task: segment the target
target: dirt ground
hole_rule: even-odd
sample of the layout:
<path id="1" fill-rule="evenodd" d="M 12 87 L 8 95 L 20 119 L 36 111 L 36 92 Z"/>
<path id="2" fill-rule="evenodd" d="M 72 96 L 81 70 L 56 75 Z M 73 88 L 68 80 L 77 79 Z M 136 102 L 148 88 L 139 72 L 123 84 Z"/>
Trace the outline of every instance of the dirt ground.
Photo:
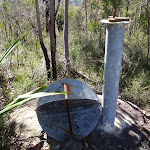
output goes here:
<path id="1" fill-rule="evenodd" d="M 36 106 L 37 100 L 30 102 L 25 105 L 15 109 L 11 115 L 11 121 L 14 125 L 15 135 L 16 136 L 12 138 L 11 149 L 12 150 L 26 149 L 29 150 L 85 150 L 133 150 L 150 150 L 150 121 L 148 113 L 149 110 L 144 111 L 139 108 L 130 102 L 118 99 L 117 106 L 117 110 L 115 122 L 116 127 L 114 131 L 110 133 L 106 133 L 101 126 L 101 121 L 99 121 L 96 127 L 90 135 L 81 140 L 71 137 L 67 140 L 62 142 L 57 141 L 47 136 L 42 129 L 38 122 L 35 110 Z M 102 95 L 98 95 L 101 104 Z"/>

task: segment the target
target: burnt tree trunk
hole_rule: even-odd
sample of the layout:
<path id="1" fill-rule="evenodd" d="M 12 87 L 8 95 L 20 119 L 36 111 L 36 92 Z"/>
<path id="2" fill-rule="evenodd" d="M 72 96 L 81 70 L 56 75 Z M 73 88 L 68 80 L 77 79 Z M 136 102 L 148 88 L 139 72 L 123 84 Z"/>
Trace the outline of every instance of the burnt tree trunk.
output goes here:
<path id="1" fill-rule="evenodd" d="M 65 6 L 64 15 L 65 13 L 64 20 L 64 43 L 65 51 L 66 65 L 66 71 L 69 72 L 69 65 L 70 61 L 69 57 L 69 53 L 68 38 L 68 10 L 69 0 L 65 0 Z"/>
<path id="2" fill-rule="evenodd" d="M 148 67 L 149 59 L 149 54 L 150 40 L 150 32 L 149 34 L 150 26 L 150 21 L 149 8 L 149 0 L 147 0 L 147 20 L 148 26 L 147 30 L 148 38 L 148 44 L 147 57 L 147 65 Z"/>
<path id="3" fill-rule="evenodd" d="M 55 25 L 55 0 L 50 0 L 50 18 L 49 29 L 50 33 L 49 31 L 50 36 L 51 48 L 51 57 L 52 67 L 53 75 L 53 79 L 56 79 L 57 77 L 56 62 L 56 40 Z"/>
<path id="4" fill-rule="evenodd" d="M 45 59 L 47 72 L 48 78 L 49 80 L 51 78 L 50 65 L 50 61 L 48 55 L 47 50 L 45 46 L 43 41 L 42 32 L 40 18 L 39 8 L 38 4 L 38 0 L 35 0 L 36 10 L 37 21 L 38 27 L 39 38 L 41 47 L 43 51 L 44 57 Z"/>
<path id="5" fill-rule="evenodd" d="M 87 30 L 87 0 L 85 0 L 85 9 L 86 21 L 86 40 L 88 35 Z"/>

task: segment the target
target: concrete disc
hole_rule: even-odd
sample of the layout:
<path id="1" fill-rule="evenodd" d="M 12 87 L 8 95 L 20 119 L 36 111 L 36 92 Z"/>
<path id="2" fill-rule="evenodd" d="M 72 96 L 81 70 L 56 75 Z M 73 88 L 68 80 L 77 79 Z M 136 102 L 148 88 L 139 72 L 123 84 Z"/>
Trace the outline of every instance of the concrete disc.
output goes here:
<path id="1" fill-rule="evenodd" d="M 66 83 L 70 85 L 68 91 L 68 100 L 70 112 L 73 134 L 74 136 L 80 139 L 83 138 L 88 135 L 93 131 L 97 124 L 99 120 L 100 114 L 100 104 L 97 96 L 95 92 L 86 84 L 78 80 L 72 79 L 62 79 L 62 80 L 54 82 L 45 89 L 44 92 L 63 92 L 64 90 L 64 83 Z M 65 96 L 66 95 L 63 94 L 59 95 L 50 96 L 39 98 L 37 106 L 37 110 L 36 110 L 39 122 L 44 131 L 51 137 L 59 141 L 63 141 L 69 137 L 70 137 L 70 133 L 69 124 L 66 105 L 65 101 Z"/>

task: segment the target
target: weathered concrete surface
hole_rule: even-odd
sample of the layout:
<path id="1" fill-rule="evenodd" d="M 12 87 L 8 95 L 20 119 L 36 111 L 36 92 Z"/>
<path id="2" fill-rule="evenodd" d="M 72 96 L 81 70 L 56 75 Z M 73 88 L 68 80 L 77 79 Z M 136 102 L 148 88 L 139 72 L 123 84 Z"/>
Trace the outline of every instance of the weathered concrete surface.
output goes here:
<path id="1" fill-rule="evenodd" d="M 69 137 L 70 137 L 69 131 L 74 133 L 74 134 L 78 135 L 78 139 L 82 139 L 83 136 L 87 136 L 88 135 L 93 131 L 97 124 L 99 120 L 100 116 L 100 104 L 97 95 L 92 88 L 85 83 L 75 79 L 69 78 L 65 78 L 54 82 L 44 89 L 44 92 L 64 92 L 64 83 L 66 84 L 68 93 L 67 94 L 68 100 L 67 100 L 69 107 L 70 124 L 69 124 L 68 120 L 68 116 L 66 107 L 66 103 L 64 103 L 65 98 L 65 94 L 63 94 L 48 96 L 39 98 L 37 106 L 37 114 L 39 122 L 44 131 L 51 137 L 59 141 L 61 141 L 65 140 Z M 72 131 L 68 130 L 71 128 Z M 67 132 L 63 131 L 66 130 Z"/>
<path id="2" fill-rule="evenodd" d="M 67 150 L 72 144 L 72 149 L 77 146 L 78 150 L 82 149 L 83 150 L 108 150 L 106 149 L 116 150 L 131 149 L 148 150 L 150 145 L 145 147 L 144 149 L 140 148 L 140 143 L 144 140 L 149 140 L 150 136 L 150 120 L 145 117 L 140 109 L 136 106 L 129 102 L 127 102 L 118 99 L 117 104 L 117 112 L 115 124 L 115 128 L 109 133 L 104 132 L 103 128 L 101 126 L 101 122 L 98 123 L 97 126 L 91 134 L 85 138 L 81 140 L 73 140 L 73 138 L 67 140 L 63 142 L 59 142 L 49 137 L 40 131 L 42 130 L 38 122 L 35 110 L 36 106 L 36 101 L 29 102 L 29 103 L 14 110 L 14 111 L 11 115 L 11 120 L 15 122 L 14 124 L 15 128 L 17 142 L 13 143 L 12 149 L 15 149 L 15 146 L 20 147 L 17 149 L 30 149 L 35 150 L 40 149 L 47 150 L 45 149 L 62 150 Z M 98 95 L 101 103 L 102 95 Z"/>
<path id="3" fill-rule="evenodd" d="M 106 129 L 105 129 L 106 131 L 108 127 L 106 126 L 114 126 L 114 123 L 116 111 L 116 107 L 117 99 L 119 88 L 120 72 L 121 68 L 122 56 L 123 47 L 124 37 L 125 25 L 123 24 L 118 24 L 114 23 L 116 24 L 108 24 L 106 27 L 106 34 L 105 51 L 104 70 L 103 89 L 102 112 L 102 122 Z"/>

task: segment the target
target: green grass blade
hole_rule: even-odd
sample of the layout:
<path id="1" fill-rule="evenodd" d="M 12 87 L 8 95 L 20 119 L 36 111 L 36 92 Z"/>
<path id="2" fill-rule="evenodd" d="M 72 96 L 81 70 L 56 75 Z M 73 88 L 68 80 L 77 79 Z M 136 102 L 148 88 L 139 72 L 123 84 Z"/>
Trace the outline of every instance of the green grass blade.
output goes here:
<path id="1" fill-rule="evenodd" d="M 31 94 L 37 93 L 44 90 L 47 86 L 42 86 L 44 87 L 39 87 L 39 88 L 32 90 L 34 91 L 28 92 Z"/>
<path id="2" fill-rule="evenodd" d="M 1 65 L 10 52 L 14 49 L 17 44 L 23 37 L 23 35 L 24 37 L 27 32 L 24 33 L 24 34 L 17 39 L 14 43 L 14 45 L 13 43 L 10 47 L 2 57 L 0 60 L 0 65 Z"/>
<path id="3" fill-rule="evenodd" d="M 4 18 L 0 24 L 0 29 L 4 21 Z"/>
<path id="4" fill-rule="evenodd" d="M 65 94 L 67 92 L 37 92 L 39 93 L 32 94 L 31 93 L 30 98 L 34 98 L 32 99 L 36 98 L 40 98 L 41 97 L 54 95 Z"/>
<path id="5" fill-rule="evenodd" d="M 25 103 L 33 99 L 42 97 L 46 96 L 55 95 L 61 94 L 65 94 L 67 92 L 38 92 L 40 93 L 31 94 L 30 97 L 23 99 L 23 100 L 11 105 L 7 105 L 5 108 L 0 111 L 0 115 L 1 115 L 9 111 L 10 110 L 11 110 L 16 107 Z"/>
<path id="6" fill-rule="evenodd" d="M 7 112 L 20 105 L 33 99 L 34 98 L 28 98 L 26 99 L 12 105 L 6 107 L 0 111 L 0 115 L 1 115 Z"/>
<path id="7" fill-rule="evenodd" d="M 30 97 L 31 94 L 37 93 L 42 91 L 48 86 L 42 86 L 44 87 L 40 87 L 36 89 L 34 89 L 34 90 L 29 92 L 22 95 L 19 95 L 15 100 L 8 104 L 5 108 L 16 103 L 25 99 L 29 97 Z"/>

